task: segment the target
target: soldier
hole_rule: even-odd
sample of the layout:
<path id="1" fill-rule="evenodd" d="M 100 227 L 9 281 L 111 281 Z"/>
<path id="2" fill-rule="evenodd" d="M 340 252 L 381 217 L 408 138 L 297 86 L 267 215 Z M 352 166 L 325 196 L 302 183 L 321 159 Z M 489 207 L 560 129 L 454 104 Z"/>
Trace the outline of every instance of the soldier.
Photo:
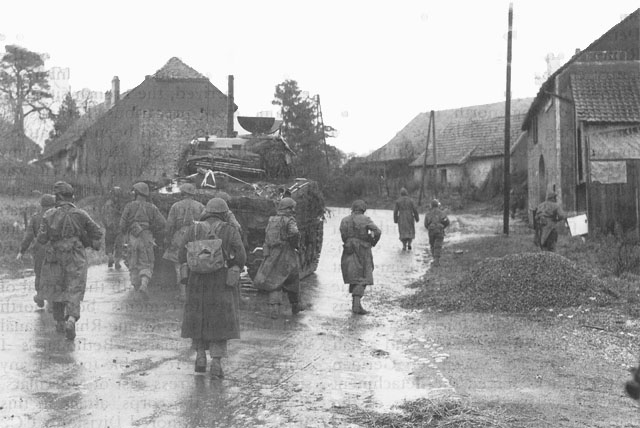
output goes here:
<path id="1" fill-rule="evenodd" d="M 72 340 L 76 337 L 75 324 L 80 318 L 80 305 L 86 289 L 87 269 L 87 261 L 85 248 L 90 246 L 99 251 L 102 232 L 100 228 L 84 210 L 78 208 L 72 203 L 74 191 L 71 185 L 61 181 L 54 184 L 54 191 L 56 202 L 55 208 L 47 210 L 43 216 L 37 239 L 40 244 L 50 244 L 45 247 L 44 259 L 41 271 L 41 286 L 42 298 L 53 303 L 53 313 L 54 319 L 57 323 L 56 328 L 58 332 L 65 332 L 67 339 Z"/>
<path id="2" fill-rule="evenodd" d="M 355 200 L 352 205 L 352 213 L 341 220 L 340 229 L 341 237 L 344 244 L 341 259 L 341 267 L 344 283 L 349 285 L 349 291 L 352 295 L 352 313 L 362 315 L 369 313 L 361 306 L 361 299 L 364 295 L 367 285 L 373 285 L 373 273 L 374 267 L 372 249 L 377 243 L 381 236 L 381 231 L 369 217 L 364 214 L 366 210 L 366 203 L 361 200 Z"/>
<path id="3" fill-rule="evenodd" d="M 33 299 L 39 308 L 44 308 L 44 301 L 41 295 L 40 286 L 40 272 L 44 257 L 44 246 L 36 240 L 34 241 L 38 234 L 44 213 L 50 208 L 55 207 L 55 195 L 45 194 L 40 198 L 41 209 L 36 213 L 32 215 L 30 219 L 16 259 L 21 260 L 24 254 L 33 242 L 33 248 L 32 246 L 35 278 L 35 287 L 36 293 Z"/>
<path id="4" fill-rule="evenodd" d="M 430 248 L 433 259 L 433 266 L 439 267 L 442 248 L 445 232 L 445 228 L 449 226 L 450 222 L 448 218 L 442 210 L 441 211 L 439 200 L 433 199 L 430 205 L 431 207 L 425 215 L 424 226 L 428 231 Z"/>
<path id="5" fill-rule="evenodd" d="M 419 215 L 413 200 L 409 197 L 406 189 L 403 187 L 400 191 L 400 198 L 396 201 L 394 211 L 394 223 L 398 224 L 399 238 L 403 244 L 403 251 L 412 249 L 411 243 L 415 236 L 415 225 L 413 224 L 419 222 Z"/>
<path id="6" fill-rule="evenodd" d="M 111 190 L 109 196 L 102 209 L 102 217 L 105 228 L 105 252 L 108 257 L 108 268 L 114 267 L 119 270 L 121 268 L 120 261 L 122 259 L 123 245 L 123 236 L 118 229 L 122 211 L 122 204 L 123 196 L 120 187 L 115 186 Z"/>
<path id="7" fill-rule="evenodd" d="M 557 194 L 552 191 L 547 193 L 546 200 L 537 207 L 534 215 L 536 227 L 540 237 L 539 244 L 540 248 L 544 251 L 554 251 L 558 237 L 557 226 L 559 223 L 567 218 L 567 214 L 565 213 L 557 202 Z"/>
<path id="8" fill-rule="evenodd" d="M 166 225 L 166 221 L 156 206 L 149 202 L 149 186 L 143 182 L 139 182 L 133 185 L 133 191 L 135 195 L 135 200 L 125 205 L 118 229 L 123 233 L 128 233 L 128 266 L 130 273 L 130 280 L 135 290 L 140 292 L 144 298 L 148 299 L 148 285 L 152 276 L 155 261 L 154 248 L 156 244 L 154 239 L 160 239 Z"/>
<path id="9" fill-rule="evenodd" d="M 231 210 L 228 210 L 227 214 L 227 217 L 225 221 L 232 225 L 232 226 L 236 227 L 241 234 L 242 236 L 242 227 Z M 227 205 L 229 204 L 230 197 L 227 192 L 221 191 L 216 194 L 216 197 L 224 200 Z M 244 237 L 243 240 L 244 242 Z"/>
<path id="10" fill-rule="evenodd" d="M 178 283 L 179 293 L 178 297 L 180 301 L 186 300 L 186 284 L 180 283 L 181 273 L 180 275 L 181 264 L 178 259 L 180 244 L 184 241 L 183 237 L 191 225 L 200 218 L 205 208 L 203 204 L 193 199 L 193 197 L 196 193 L 196 189 L 194 185 L 189 182 L 180 186 L 180 191 L 184 195 L 183 199 L 173 204 L 169 211 L 165 230 L 166 248 L 163 258 L 174 263 Z"/>
<path id="11" fill-rule="evenodd" d="M 217 198 L 209 200 L 199 222 L 189 226 L 180 247 L 179 258 L 183 263 L 188 261 L 187 251 L 183 250 L 188 243 L 220 238 L 223 258 L 222 268 L 197 274 L 195 267 L 191 270 L 184 269 L 185 274 L 180 281 L 187 284 L 187 300 L 185 305 L 181 333 L 181 338 L 191 338 L 196 351 L 195 372 L 206 372 L 206 349 L 208 348 L 212 359 L 210 374 L 212 378 L 223 378 L 221 359 L 227 356 L 227 340 L 240 338 L 239 285 L 239 273 L 243 268 L 246 261 L 246 253 L 238 230 L 226 222 L 228 207 L 224 200 Z"/>
<path id="12" fill-rule="evenodd" d="M 300 269 L 297 250 L 299 246 L 299 240 L 300 236 L 295 217 L 296 202 L 290 198 L 284 198 L 279 202 L 276 216 L 270 216 L 265 232 L 265 241 L 263 251 L 265 257 L 254 279 L 254 287 L 269 292 L 268 300 L 270 309 L 270 315 L 272 319 L 277 319 L 279 315 L 280 297 L 280 291 L 286 292 L 290 303 L 292 312 L 294 316 L 305 309 L 300 302 L 300 281 L 299 277 Z"/>

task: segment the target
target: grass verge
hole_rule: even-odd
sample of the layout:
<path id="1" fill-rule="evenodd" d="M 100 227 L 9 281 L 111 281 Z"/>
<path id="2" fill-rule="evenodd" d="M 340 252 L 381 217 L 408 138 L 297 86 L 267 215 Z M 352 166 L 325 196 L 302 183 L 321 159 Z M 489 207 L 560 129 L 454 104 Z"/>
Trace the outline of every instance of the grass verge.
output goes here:
<path id="1" fill-rule="evenodd" d="M 337 412 L 347 416 L 348 421 L 355 424 L 372 428 L 380 428 L 384 427 L 403 428 L 419 427 L 432 428 L 504 428 L 511 427 L 515 419 L 509 416 L 499 407 L 480 408 L 472 405 L 468 400 L 454 397 L 430 399 L 423 398 L 404 402 L 394 407 L 397 411 L 383 413 L 365 410 L 358 407 L 339 408 Z"/>

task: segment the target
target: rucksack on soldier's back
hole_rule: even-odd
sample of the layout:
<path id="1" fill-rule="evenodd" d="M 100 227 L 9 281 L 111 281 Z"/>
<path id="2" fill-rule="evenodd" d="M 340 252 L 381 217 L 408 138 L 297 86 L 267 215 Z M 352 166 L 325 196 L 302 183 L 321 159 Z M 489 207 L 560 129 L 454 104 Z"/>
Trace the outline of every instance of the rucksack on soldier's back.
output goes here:
<path id="1" fill-rule="evenodd" d="M 217 230 L 212 230 L 210 225 L 206 222 L 194 222 L 194 233 L 197 237 L 197 231 L 205 227 L 209 230 L 207 234 L 207 239 L 191 241 L 186 244 L 187 256 L 187 264 L 190 270 L 195 273 L 211 273 L 219 270 L 225 267 L 225 260 L 222 245 L 222 239 L 218 238 L 216 233 L 222 223 L 218 224 Z"/>

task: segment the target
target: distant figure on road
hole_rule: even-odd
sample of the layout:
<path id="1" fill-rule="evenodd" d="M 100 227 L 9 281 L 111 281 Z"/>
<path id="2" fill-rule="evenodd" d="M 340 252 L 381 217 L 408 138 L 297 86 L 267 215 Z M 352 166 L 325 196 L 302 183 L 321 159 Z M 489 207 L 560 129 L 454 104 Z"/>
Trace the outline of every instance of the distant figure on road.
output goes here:
<path id="1" fill-rule="evenodd" d="M 555 251 L 555 247 L 558 239 L 557 225 L 568 217 L 557 202 L 557 194 L 552 191 L 548 192 L 545 201 L 538 205 L 534 213 L 536 236 L 535 234 L 536 244 L 544 251 Z"/>
<path id="2" fill-rule="evenodd" d="M 119 223 L 123 208 L 123 197 L 121 188 L 116 186 L 109 191 L 109 196 L 102 209 L 102 220 L 105 227 L 105 252 L 108 257 L 108 268 L 115 267 L 115 269 L 121 269 L 120 261 L 123 257 L 123 238 L 122 234 L 119 230 Z"/>
<path id="3" fill-rule="evenodd" d="M 272 319 L 278 319 L 281 300 L 281 291 L 286 292 L 291 306 L 292 314 L 296 315 L 305 308 L 300 302 L 300 267 L 297 250 L 299 246 L 300 235 L 295 216 L 296 202 L 291 198 L 285 197 L 279 202 L 277 214 L 270 217 L 265 232 L 265 241 L 263 251 L 265 258 L 260 266 L 254 279 L 255 288 L 269 292 L 268 303 L 270 307 L 270 315 Z"/>
<path id="4" fill-rule="evenodd" d="M 400 196 L 395 203 L 394 214 L 394 223 L 398 224 L 399 236 L 400 241 L 403 243 L 403 251 L 412 249 L 412 241 L 415 237 L 415 223 L 419 222 L 419 215 L 414 202 L 408 195 L 408 191 L 403 187 L 400 191 Z"/>
<path id="5" fill-rule="evenodd" d="M 53 303 L 53 316 L 57 323 L 56 328 L 58 332 L 65 332 L 67 339 L 72 340 L 76 337 L 75 324 L 80 318 L 80 305 L 85 293 L 87 276 L 87 261 L 85 248 L 90 246 L 98 251 L 103 232 L 84 210 L 78 208 L 72 203 L 74 191 L 73 187 L 67 183 L 61 181 L 54 184 L 54 192 L 56 200 L 55 208 L 47 210 L 43 217 L 37 239 L 40 244 L 51 244 L 46 246 L 43 264 L 41 270 L 41 294 L 43 299 Z"/>
<path id="6" fill-rule="evenodd" d="M 166 221 L 156 206 L 149 202 L 149 186 L 143 182 L 139 182 L 133 185 L 133 191 L 135 195 L 135 200 L 125 205 L 118 229 L 123 233 L 128 233 L 128 266 L 130 273 L 130 280 L 135 290 L 141 292 L 144 299 L 148 298 L 148 285 L 152 277 L 155 259 L 154 250 L 156 243 L 154 239 L 160 239 L 166 226 Z"/>
<path id="7" fill-rule="evenodd" d="M 364 295 L 366 286 L 374 284 L 373 277 L 374 266 L 372 253 L 372 249 L 377 243 L 381 236 L 381 231 L 369 217 L 364 214 L 367 208 L 364 200 L 355 200 L 352 205 L 352 213 L 341 220 L 340 231 L 343 244 L 343 250 L 341 258 L 341 267 L 344 283 L 349 285 L 349 291 L 352 295 L 352 313 L 362 315 L 369 313 L 361 306 L 361 300 Z"/>
<path id="8" fill-rule="evenodd" d="M 424 226 L 428 231 L 430 248 L 433 259 L 433 266 L 439 266 L 445 232 L 445 228 L 449 226 L 450 222 L 448 218 L 441 208 L 438 200 L 435 199 L 431 201 L 430 208 L 425 214 Z"/>
<path id="9" fill-rule="evenodd" d="M 196 352 L 195 372 L 206 372 L 206 349 L 208 348 L 212 359 L 210 374 L 212 378 L 223 378 L 221 358 L 227 356 L 227 340 L 240 338 L 240 321 L 239 302 L 240 298 L 239 275 L 246 262 L 246 253 L 237 229 L 226 222 L 228 207 L 225 201 L 219 198 L 209 200 L 199 221 L 188 228 L 179 256 L 185 267 L 194 263 L 194 257 L 189 262 L 190 254 L 185 248 L 186 244 L 216 239 L 221 240 L 221 246 L 224 263 L 222 268 L 199 274 L 192 269 L 183 269 L 182 282 L 187 284 L 187 299 L 185 306 L 181 334 L 181 338 L 191 338 Z"/>
<path id="10" fill-rule="evenodd" d="M 193 197 L 196 193 L 196 189 L 194 185 L 190 183 L 186 183 L 180 186 L 180 191 L 184 195 L 183 199 L 173 204 L 170 209 L 168 214 L 165 231 L 166 249 L 164 253 L 163 258 L 174 263 L 178 284 L 179 294 L 178 298 L 182 301 L 186 301 L 186 285 L 180 283 L 180 272 L 181 264 L 178 259 L 180 247 L 180 243 L 184 241 L 184 236 L 192 224 L 199 219 L 205 208 L 203 204 L 193 199 Z"/>
<path id="11" fill-rule="evenodd" d="M 27 226 L 19 251 L 16 257 L 17 260 L 21 260 L 24 254 L 33 242 L 32 248 L 34 265 L 35 281 L 35 289 L 36 293 L 33 299 L 39 308 L 44 308 L 44 302 L 40 289 L 40 272 L 44 257 L 44 246 L 38 242 L 36 238 L 38 234 L 44 213 L 49 209 L 55 206 L 55 195 L 45 194 L 40 199 L 41 209 L 36 213 L 32 215 Z"/>

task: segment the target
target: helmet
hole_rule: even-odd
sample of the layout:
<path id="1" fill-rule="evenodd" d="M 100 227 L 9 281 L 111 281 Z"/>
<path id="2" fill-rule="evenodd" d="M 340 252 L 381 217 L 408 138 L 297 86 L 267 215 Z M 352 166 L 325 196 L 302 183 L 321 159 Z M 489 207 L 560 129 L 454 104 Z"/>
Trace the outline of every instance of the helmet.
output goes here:
<path id="1" fill-rule="evenodd" d="M 41 207 L 45 208 L 52 207 L 55 205 L 55 196 L 50 194 L 44 194 L 40 199 L 40 203 Z"/>
<path id="2" fill-rule="evenodd" d="M 433 199 L 430 204 L 430 205 L 432 208 L 436 208 L 440 206 L 440 202 L 436 199 Z"/>
<path id="3" fill-rule="evenodd" d="M 133 191 L 144 196 L 149 196 L 149 188 L 147 184 L 143 182 L 138 182 L 133 185 Z"/>
<path id="4" fill-rule="evenodd" d="M 68 183 L 63 181 L 59 181 L 54 184 L 54 188 L 53 190 L 55 195 L 71 196 L 74 194 L 74 190 L 72 186 Z"/>
<path id="5" fill-rule="evenodd" d="M 352 208 L 351 206 L 352 211 L 359 211 L 363 213 L 366 211 L 367 207 L 366 202 L 363 200 L 358 199 L 360 200 L 355 200 L 352 204 Z"/>
<path id="6" fill-rule="evenodd" d="M 285 197 L 279 202 L 278 206 L 278 210 L 295 209 L 296 205 L 297 205 L 295 201 L 291 198 Z"/>
<path id="7" fill-rule="evenodd" d="M 186 183 L 180 186 L 180 191 L 183 193 L 190 195 L 195 195 L 196 193 L 196 189 L 194 185 L 190 183 Z"/>
<path id="8" fill-rule="evenodd" d="M 205 208 L 205 212 L 212 213 L 225 213 L 229 211 L 228 205 L 223 199 L 219 198 L 211 198 L 207 203 Z"/>
<path id="9" fill-rule="evenodd" d="M 403 196 L 408 196 L 408 192 L 406 188 L 405 189 L 404 187 L 400 189 L 400 195 Z"/>
<path id="10" fill-rule="evenodd" d="M 557 193 L 553 191 L 549 191 L 546 196 L 546 200 L 555 201 L 557 198 Z"/>

